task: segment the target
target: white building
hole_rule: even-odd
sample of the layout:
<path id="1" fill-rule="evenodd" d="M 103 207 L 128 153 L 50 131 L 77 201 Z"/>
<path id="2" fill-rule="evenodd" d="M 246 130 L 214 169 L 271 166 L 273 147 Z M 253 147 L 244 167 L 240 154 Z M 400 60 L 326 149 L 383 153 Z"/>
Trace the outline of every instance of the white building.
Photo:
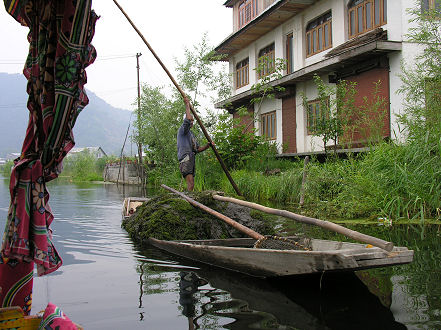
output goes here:
<path id="1" fill-rule="evenodd" d="M 88 152 L 92 155 L 94 156 L 98 159 L 100 158 L 107 157 L 107 155 L 103 150 L 101 147 L 75 147 L 71 149 L 67 155 L 68 156 L 73 156 L 83 152 Z"/>
<path id="2" fill-rule="evenodd" d="M 229 72 L 232 77 L 232 97 L 215 104 L 219 108 L 225 108 L 235 117 L 237 107 L 244 106 L 259 119 L 254 124 L 260 135 L 265 135 L 276 142 L 281 153 L 281 145 L 285 146 L 284 153 L 291 154 L 323 150 L 323 143 L 320 137 L 313 136 L 308 129 L 319 111 L 316 107 L 317 89 L 312 79 L 315 74 L 319 75 L 326 84 L 334 84 L 342 79 L 357 83 L 356 106 L 362 105 L 364 96 L 371 96 L 375 82 L 381 81 L 380 96 L 384 98 L 387 109 L 382 130 L 382 137 L 394 139 L 400 134 L 397 124 L 397 115 L 403 110 L 402 95 L 397 94 L 401 84 L 400 76 L 402 60 L 410 61 L 414 58 L 419 46 L 406 41 L 410 16 L 406 10 L 419 4 L 413 0 L 227 0 L 224 5 L 233 9 L 233 33 L 215 48 L 215 52 L 229 62 Z M 259 107 L 249 101 L 253 97 L 251 88 L 259 79 L 256 69 L 262 56 L 284 59 L 288 66 L 282 78 L 272 81 L 271 86 L 284 86 L 284 91 L 276 94 L 276 98 L 265 100 Z M 364 146 L 366 141 L 360 134 L 353 134 L 351 146 Z M 424 7 L 436 6 L 434 0 L 422 0 Z M 310 102 L 306 108 L 303 103 L 303 94 Z"/>

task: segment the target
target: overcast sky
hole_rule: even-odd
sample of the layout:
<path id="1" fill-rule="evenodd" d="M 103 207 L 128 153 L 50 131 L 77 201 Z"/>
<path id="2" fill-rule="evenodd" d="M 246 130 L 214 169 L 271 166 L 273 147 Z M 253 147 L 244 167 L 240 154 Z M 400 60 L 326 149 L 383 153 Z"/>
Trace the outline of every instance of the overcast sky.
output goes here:
<path id="1" fill-rule="evenodd" d="M 137 96 L 136 53 L 141 53 L 140 62 L 140 82 L 160 86 L 169 85 L 170 81 L 141 39 L 112 0 L 94 0 L 92 7 L 100 17 L 96 24 L 96 32 L 92 43 L 97 50 L 98 56 L 94 64 L 87 68 L 88 82 L 85 87 L 113 106 L 126 109 L 134 109 L 133 103 Z M 189 48 L 200 40 L 204 32 L 208 32 L 208 38 L 211 45 L 217 45 L 232 32 L 232 9 L 223 6 L 224 0 L 198 0 L 184 1 L 180 0 L 162 1 L 148 1 L 118 0 L 118 2 L 175 78 L 177 74 L 173 71 L 175 64 L 174 58 L 183 59 L 183 47 Z M 0 14 L 0 45 L 2 45 L 0 53 L 0 72 L 15 73 L 21 73 L 29 45 L 26 38 L 28 28 L 22 26 L 6 13 L 3 5 L 1 5 Z"/>

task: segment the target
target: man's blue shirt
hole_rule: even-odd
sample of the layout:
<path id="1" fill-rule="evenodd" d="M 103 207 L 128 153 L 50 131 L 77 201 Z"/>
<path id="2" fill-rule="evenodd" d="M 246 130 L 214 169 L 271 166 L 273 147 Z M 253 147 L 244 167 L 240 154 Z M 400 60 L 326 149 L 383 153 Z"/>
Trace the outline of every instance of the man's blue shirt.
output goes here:
<path id="1" fill-rule="evenodd" d="M 190 130 L 191 126 L 191 122 L 189 119 L 185 118 L 182 125 L 180 127 L 177 134 L 177 153 L 178 161 L 181 161 L 186 155 L 192 153 L 190 152 L 196 153 L 199 147 L 195 137 L 192 131 Z"/>

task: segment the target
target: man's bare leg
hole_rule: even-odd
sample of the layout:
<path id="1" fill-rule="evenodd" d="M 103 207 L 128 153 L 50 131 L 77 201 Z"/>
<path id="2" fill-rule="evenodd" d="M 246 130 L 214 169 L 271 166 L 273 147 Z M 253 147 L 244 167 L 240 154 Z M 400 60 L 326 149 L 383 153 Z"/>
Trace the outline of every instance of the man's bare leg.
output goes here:
<path id="1" fill-rule="evenodd" d="M 194 176 L 192 174 L 188 174 L 185 178 L 187 185 L 187 190 L 189 191 L 193 191 L 194 187 Z"/>

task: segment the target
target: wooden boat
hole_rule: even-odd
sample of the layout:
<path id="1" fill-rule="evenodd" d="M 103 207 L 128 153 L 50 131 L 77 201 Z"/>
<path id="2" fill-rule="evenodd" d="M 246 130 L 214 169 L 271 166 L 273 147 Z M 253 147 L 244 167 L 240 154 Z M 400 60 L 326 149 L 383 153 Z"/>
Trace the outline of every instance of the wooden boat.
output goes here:
<path id="1" fill-rule="evenodd" d="M 123 202 L 122 213 L 123 219 L 127 219 L 128 218 L 134 213 L 135 213 L 136 209 L 145 202 L 149 200 L 149 198 L 137 197 L 126 197 Z"/>
<path id="2" fill-rule="evenodd" d="M 149 243 L 158 248 L 183 257 L 207 264 L 262 278 L 318 273 L 332 271 L 351 271 L 404 264 L 412 262 L 414 251 L 404 247 L 395 247 L 389 252 L 371 245 L 326 240 L 288 237 L 311 249 L 310 251 L 300 250 L 277 250 L 252 248 L 256 240 L 252 238 L 218 239 L 210 240 L 198 240 L 166 241 L 153 238 L 148 239 Z"/>

